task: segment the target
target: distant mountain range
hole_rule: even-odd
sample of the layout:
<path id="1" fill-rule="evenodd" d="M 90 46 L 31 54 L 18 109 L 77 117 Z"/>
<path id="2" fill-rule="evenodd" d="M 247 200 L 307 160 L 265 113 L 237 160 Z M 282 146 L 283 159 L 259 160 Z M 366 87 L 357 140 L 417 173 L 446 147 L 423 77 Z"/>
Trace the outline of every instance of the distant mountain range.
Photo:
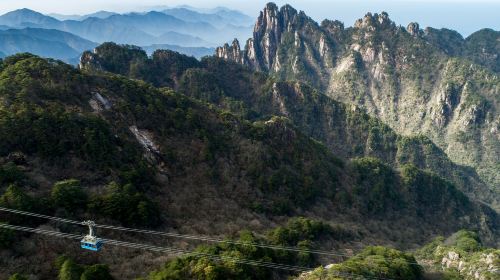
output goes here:
<path id="1" fill-rule="evenodd" d="M 72 64 L 76 63 L 82 51 L 94 48 L 97 44 L 67 32 L 56 30 L 33 28 L 25 28 L 23 29 L 16 29 L 0 30 L 0 51 L 6 55 L 11 55 L 16 53 L 25 52 L 34 53 L 38 55 L 62 60 Z"/>
<path id="2" fill-rule="evenodd" d="M 240 12 L 223 8 L 201 11 L 191 7 L 178 7 L 140 13 L 119 14 L 107 11 L 101 11 L 86 15 L 67 15 L 53 14 L 47 15 L 28 9 L 22 9 L 13 11 L 0 16 L 0 50 L 5 56 L 20 52 L 30 52 L 45 57 L 49 57 L 62 60 L 73 64 L 77 62 L 81 53 L 85 50 L 91 49 L 100 43 L 111 41 L 122 44 L 131 44 L 141 46 L 150 54 L 156 48 L 166 48 L 199 58 L 213 53 L 215 46 L 222 42 L 230 41 L 234 38 L 246 38 L 252 33 L 252 19 Z"/>
<path id="3" fill-rule="evenodd" d="M 77 64 L 80 56 L 83 51 L 93 49 L 98 44 L 70 33 L 53 29 L 29 28 L 17 29 L 0 30 L 0 57 L 25 52 L 33 53 L 43 57 L 47 57 L 61 60 L 74 65 Z M 213 54 L 214 48 L 183 46 L 175 45 L 175 38 L 182 38 L 183 35 L 175 32 L 170 32 L 164 35 L 172 38 L 166 42 L 173 42 L 170 44 L 155 44 L 142 47 L 149 54 L 158 49 L 168 49 L 199 58 L 208 55 Z"/>
<path id="4" fill-rule="evenodd" d="M 104 19 L 110 16 L 114 15 L 118 14 L 117 13 L 106 11 L 99 11 L 97 12 L 85 15 L 66 15 L 54 13 L 48 14 L 48 15 L 61 21 L 68 20 L 77 20 L 81 21 L 92 17 Z"/>
<path id="5" fill-rule="evenodd" d="M 183 46 L 212 47 L 235 38 L 244 38 L 251 34 L 252 27 L 245 15 L 225 10 L 220 10 L 213 14 L 201 13 L 183 8 L 176 8 L 163 11 L 153 11 L 142 13 L 117 14 L 104 11 L 89 15 L 79 17 L 58 15 L 59 18 L 71 18 L 66 20 L 61 20 L 27 9 L 16 10 L 0 16 L 0 24 L 14 28 L 23 28 L 30 27 L 34 28 L 55 29 L 72 33 L 88 40 L 99 43 L 107 41 L 139 45 L 164 44 L 174 44 Z M 170 39 L 171 32 L 175 32 L 183 36 L 176 35 L 174 40 Z M 242 16 L 241 21 L 236 18 Z"/>
<path id="6" fill-rule="evenodd" d="M 172 8 L 161 11 L 166 14 L 170 15 L 187 22 L 207 22 L 213 25 L 218 28 L 223 28 L 228 25 L 236 25 L 243 26 L 247 27 L 253 25 L 253 19 L 243 14 L 236 11 L 220 10 L 214 13 L 204 13 L 185 8 Z"/>

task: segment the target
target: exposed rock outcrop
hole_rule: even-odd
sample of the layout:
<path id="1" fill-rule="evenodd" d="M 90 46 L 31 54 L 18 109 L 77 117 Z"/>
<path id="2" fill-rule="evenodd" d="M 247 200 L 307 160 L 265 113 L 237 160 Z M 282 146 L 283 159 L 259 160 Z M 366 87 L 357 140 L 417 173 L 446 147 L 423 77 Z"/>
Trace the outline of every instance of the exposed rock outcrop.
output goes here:
<path id="1" fill-rule="evenodd" d="M 274 68 L 280 69 L 273 66 L 279 63 L 277 56 L 277 51 L 282 38 L 282 34 L 287 31 L 291 31 L 297 19 L 298 15 L 297 11 L 289 5 L 285 5 L 280 9 L 273 3 L 268 3 L 264 9 L 260 14 L 254 27 L 253 37 L 247 41 L 244 50 L 241 51 L 239 42 L 236 39 L 231 46 L 227 45 L 216 49 L 216 56 L 250 66 L 256 70 L 267 71 Z"/>
<path id="2" fill-rule="evenodd" d="M 234 61 L 243 64 L 245 64 L 240 47 L 239 41 L 235 38 L 231 46 L 228 44 L 224 44 L 224 45 L 225 46 L 216 48 L 216 56 L 223 58 L 227 60 Z"/>
<path id="3" fill-rule="evenodd" d="M 448 251 L 443 257 L 441 261 L 441 265 L 443 269 L 456 269 L 465 280 L 484 280 L 497 279 L 500 274 L 500 251 L 496 250 L 496 251 L 491 250 L 488 252 L 474 254 L 473 256 L 465 257 L 454 251 Z"/>
<path id="4" fill-rule="evenodd" d="M 144 149 L 145 153 L 144 152 L 144 157 L 150 161 L 154 163 L 157 163 L 157 158 L 160 154 L 160 151 L 158 146 L 153 140 L 153 138 L 152 133 L 145 130 L 141 130 L 137 128 L 137 126 L 133 125 L 135 126 L 130 126 L 129 129 L 135 137 L 136 139 Z"/>
<path id="5" fill-rule="evenodd" d="M 91 69 L 95 69 L 102 70 L 102 68 L 99 62 L 96 58 L 95 54 L 96 50 L 92 51 L 94 52 L 88 51 L 86 51 L 82 53 L 78 66 L 79 69 L 87 69 L 87 70 Z"/>
<path id="6" fill-rule="evenodd" d="M 419 36 L 423 33 L 420 29 L 419 24 L 415 22 L 411 22 L 413 23 L 409 23 L 407 27 L 407 31 L 413 36 L 415 37 Z"/>
<path id="7" fill-rule="evenodd" d="M 395 28 L 395 24 L 389 19 L 389 15 L 385 12 L 381 12 L 380 14 L 376 13 L 372 14 L 373 13 L 367 13 L 362 19 L 358 19 L 354 24 L 354 28 L 365 29 L 373 30 L 376 28 Z"/>
<path id="8" fill-rule="evenodd" d="M 104 110 L 108 110 L 111 109 L 112 105 L 112 104 L 108 99 L 103 96 L 98 92 L 94 92 L 92 93 L 92 97 L 89 101 L 89 104 L 93 110 L 97 113 L 98 113 Z"/>

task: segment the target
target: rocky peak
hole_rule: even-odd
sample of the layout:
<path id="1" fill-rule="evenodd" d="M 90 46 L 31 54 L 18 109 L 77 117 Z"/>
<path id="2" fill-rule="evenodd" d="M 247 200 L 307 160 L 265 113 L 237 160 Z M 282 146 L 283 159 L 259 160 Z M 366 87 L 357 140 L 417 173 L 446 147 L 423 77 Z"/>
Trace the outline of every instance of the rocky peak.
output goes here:
<path id="1" fill-rule="evenodd" d="M 260 14 L 254 27 L 254 33 L 262 36 L 262 35 L 274 33 L 275 37 L 279 38 L 279 37 L 284 30 L 289 28 L 297 16 L 297 12 L 294 8 L 289 5 L 286 5 L 280 8 L 279 10 L 275 3 L 268 3 L 264 9 Z"/>
<path id="2" fill-rule="evenodd" d="M 377 15 L 377 20 L 380 25 L 389 25 L 393 22 L 389 19 L 389 16 L 387 12 L 384 11 Z"/>
<path id="3" fill-rule="evenodd" d="M 254 32 L 259 32 L 272 30 L 273 28 L 277 27 L 278 16 L 279 10 L 275 3 L 268 3 L 264 9 L 265 10 L 261 11 L 256 23 L 254 27 Z"/>
<path id="4" fill-rule="evenodd" d="M 286 5 L 280 8 L 274 3 L 268 3 L 261 12 L 254 27 L 253 37 L 248 40 L 243 51 L 240 48 L 239 42 L 235 41 L 232 45 L 223 46 L 216 49 L 216 56 L 222 58 L 248 65 L 257 70 L 262 70 L 266 71 L 275 68 L 280 64 L 277 60 L 277 49 L 281 42 L 283 32 L 294 32 L 294 25 L 297 21 L 298 13 L 292 6 Z"/>
<path id="5" fill-rule="evenodd" d="M 321 27 L 326 29 L 332 32 L 332 33 L 341 32 L 344 30 L 344 24 L 341 22 L 337 20 L 330 20 L 326 19 L 322 21 L 321 26 Z"/>
<path id="6" fill-rule="evenodd" d="M 236 52 L 240 52 L 240 46 L 239 41 L 235 38 L 232 43 L 232 47 Z"/>
<path id="7" fill-rule="evenodd" d="M 216 48 L 216 56 L 222 58 L 240 63 L 244 63 L 239 41 L 235 38 L 230 46 L 227 42 L 224 46 Z"/>
<path id="8" fill-rule="evenodd" d="M 407 32 L 411 34 L 412 36 L 416 37 L 421 35 L 422 31 L 419 26 L 419 24 L 415 22 L 412 22 L 408 24 L 407 28 Z"/>
<path id="9" fill-rule="evenodd" d="M 362 18 L 357 20 L 354 25 L 355 28 L 364 29 L 385 28 L 395 28 L 395 24 L 394 22 L 390 20 L 388 13 L 384 12 L 379 13 L 381 14 L 375 13 L 373 14 L 369 12 Z"/>
<path id="10" fill-rule="evenodd" d="M 94 69 L 99 70 L 103 69 L 102 68 L 96 56 L 97 51 L 95 48 L 93 52 L 89 51 L 84 51 L 81 56 L 80 59 L 78 66 L 79 69 L 94 70 Z"/>
<path id="11" fill-rule="evenodd" d="M 254 33 L 253 37 L 254 41 L 254 53 L 262 55 L 263 60 L 258 63 L 260 69 L 266 70 L 271 69 L 274 62 L 277 49 L 278 46 L 281 41 L 281 34 L 287 30 L 290 31 L 293 22 L 297 15 L 297 11 L 287 4 L 280 9 L 273 3 L 268 3 L 262 12 L 261 12 L 254 28 Z"/>
<path id="12" fill-rule="evenodd" d="M 284 5 L 286 6 L 281 7 L 280 12 L 282 18 L 283 26 L 285 29 L 286 27 L 289 32 L 290 30 L 291 24 L 292 24 L 297 16 L 297 10 L 295 10 L 292 6 L 288 5 Z"/>

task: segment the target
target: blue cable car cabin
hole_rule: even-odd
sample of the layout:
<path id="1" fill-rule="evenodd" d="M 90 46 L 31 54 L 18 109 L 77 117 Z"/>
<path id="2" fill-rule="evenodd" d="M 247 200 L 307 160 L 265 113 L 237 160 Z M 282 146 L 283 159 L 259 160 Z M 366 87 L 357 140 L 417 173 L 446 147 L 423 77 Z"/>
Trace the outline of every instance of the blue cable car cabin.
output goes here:
<path id="1" fill-rule="evenodd" d="M 101 240 L 97 239 L 94 241 L 86 240 L 84 237 L 81 242 L 81 248 L 94 251 L 99 251 L 101 248 L 103 243 Z"/>
<path id="2" fill-rule="evenodd" d="M 94 228 L 95 224 L 93 221 L 86 221 L 81 224 L 83 225 L 87 225 L 89 228 L 89 234 L 84 237 L 81 241 L 81 248 L 93 251 L 97 251 L 96 252 L 100 250 L 103 244 L 103 241 L 95 236 L 94 233 L 93 226 Z"/>

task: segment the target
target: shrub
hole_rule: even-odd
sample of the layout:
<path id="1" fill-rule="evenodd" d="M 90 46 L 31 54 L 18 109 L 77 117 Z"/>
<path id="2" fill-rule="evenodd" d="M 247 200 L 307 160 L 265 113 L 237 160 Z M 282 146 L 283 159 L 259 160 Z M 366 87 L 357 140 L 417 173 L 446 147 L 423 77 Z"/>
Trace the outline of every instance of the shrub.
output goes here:
<path id="1" fill-rule="evenodd" d="M 401 208 L 403 205 L 403 200 L 401 195 L 397 190 L 395 182 L 395 175 L 391 167 L 385 164 L 378 159 L 368 157 L 366 158 L 358 158 L 351 161 L 350 166 L 355 180 L 356 186 L 354 189 L 354 193 L 360 201 L 359 206 L 364 208 L 365 211 L 373 213 L 381 213 L 390 208 Z"/>
<path id="2" fill-rule="evenodd" d="M 447 269 L 447 270 L 443 272 L 442 280 L 461 280 L 465 278 L 460 274 L 460 273 L 458 270 L 454 269 Z"/>
<path id="3" fill-rule="evenodd" d="M 122 186 L 112 181 L 107 187 L 106 193 L 102 196 L 98 196 L 93 198 L 89 206 L 92 211 L 103 214 L 119 221 L 126 225 L 156 226 L 160 222 L 158 206 L 154 203 L 143 194 L 139 192 L 130 184 Z"/>
<path id="4" fill-rule="evenodd" d="M 432 241 L 421 248 L 416 252 L 416 256 L 417 256 L 422 259 L 435 259 L 434 254 L 438 246 L 442 245 L 445 239 L 444 237 L 440 236 L 438 236 Z"/>
<path id="5" fill-rule="evenodd" d="M 47 159 L 57 159 L 65 156 L 70 152 L 74 152 L 81 158 L 95 166 L 104 166 L 110 163 L 116 150 L 115 140 L 108 124 L 103 120 L 95 116 L 68 112 L 60 105 L 48 105 L 42 109 L 34 105 L 18 104 L 14 108 L 1 112 L 0 117 L 0 155 L 8 154 L 13 150 L 18 150 L 27 154 L 35 154 Z"/>
<path id="6" fill-rule="evenodd" d="M 476 232 L 464 230 L 460 230 L 451 236 L 446 242 L 448 244 L 455 247 L 460 250 L 467 252 L 474 252 L 481 251 L 482 247 L 480 239 Z"/>
<path id="7" fill-rule="evenodd" d="M 28 211 L 34 208 L 34 200 L 29 196 L 19 187 L 15 185 L 10 185 L 5 192 L 0 198 L 0 206 L 11 208 L 15 209 Z"/>
<path id="8" fill-rule="evenodd" d="M 82 189 L 78 180 L 73 179 L 69 179 L 55 183 L 52 189 L 51 198 L 55 206 L 63 208 L 69 212 L 73 212 L 78 209 L 84 208 L 87 203 L 87 195 Z"/>
<path id="9" fill-rule="evenodd" d="M 80 280 L 110 280 L 114 279 L 110 274 L 109 269 L 107 265 L 99 264 L 98 264 L 86 267 L 83 273 L 80 278 Z"/>
<path id="10" fill-rule="evenodd" d="M 83 268 L 72 260 L 71 259 L 67 259 L 62 265 L 59 271 L 58 279 L 61 280 L 80 280 L 81 275 L 83 271 Z"/>
<path id="11" fill-rule="evenodd" d="M 18 273 L 16 273 L 10 277 L 9 280 L 28 280 L 28 278 Z"/>
<path id="12" fill-rule="evenodd" d="M 291 265 L 313 265 L 317 264 L 312 257 L 310 253 L 304 252 L 294 252 L 282 250 L 275 250 L 259 247 L 252 244 L 270 244 L 293 246 L 306 249 L 311 247 L 314 241 L 321 237 L 325 234 L 330 232 L 330 227 L 322 222 L 300 217 L 290 219 L 286 226 L 279 227 L 269 233 L 267 239 L 257 237 L 249 231 L 241 231 L 239 235 L 238 245 L 226 243 L 209 246 L 201 246 L 195 251 L 207 254 L 237 258 L 278 263 L 285 263 Z M 275 275 L 271 269 L 236 263 L 230 260 L 217 262 L 205 257 L 198 257 L 190 256 L 175 259 L 168 262 L 162 270 L 151 273 L 148 279 L 155 280 L 170 279 L 168 280 L 187 279 L 273 279 Z"/>
<path id="13" fill-rule="evenodd" d="M 25 177 L 23 173 L 18 168 L 14 163 L 10 162 L 2 166 L 0 166 L 0 186 L 4 184 L 9 184 L 17 182 L 23 180 Z"/>
<path id="14" fill-rule="evenodd" d="M 277 244 L 291 246 L 295 246 L 301 241 L 309 240 L 313 240 L 323 235 L 327 234 L 331 232 L 331 227 L 323 222 L 310 219 L 302 217 L 298 217 L 290 219 L 285 227 L 279 227 L 270 232 L 268 235 L 269 238 L 272 243 Z"/>
<path id="15" fill-rule="evenodd" d="M 58 279 L 61 280 L 112 280 L 113 278 L 110 274 L 109 269 L 107 265 L 99 264 L 88 266 L 83 266 L 74 262 L 73 260 L 63 255 L 57 258 L 55 262 L 55 267 L 59 270 Z"/>
<path id="16" fill-rule="evenodd" d="M 0 248 L 3 249 L 9 248 L 12 244 L 15 236 L 13 230 L 2 228 L 0 228 Z"/>
<path id="17" fill-rule="evenodd" d="M 329 274 L 334 275 L 344 273 L 356 274 L 368 278 L 384 278 L 406 280 L 414 280 L 423 279 L 423 271 L 421 267 L 416 264 L 416 260 L 413 256 L 394 249 L 387 248 L 379 246 L 365 248 L 363 251 L 352 258 L 342 263 L 333 265 L 329 270 Z"/>

